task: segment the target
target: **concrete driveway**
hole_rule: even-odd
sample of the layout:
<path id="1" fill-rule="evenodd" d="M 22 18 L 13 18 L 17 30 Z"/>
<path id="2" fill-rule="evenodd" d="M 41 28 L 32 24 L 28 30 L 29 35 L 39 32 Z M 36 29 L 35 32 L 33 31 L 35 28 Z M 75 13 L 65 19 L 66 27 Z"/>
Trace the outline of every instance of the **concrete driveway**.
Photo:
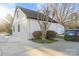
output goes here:
<path id="1" fill-rule="evenodd" d="M 0 36 L 0 41 L 2 40 L 4 41 L 0 42 L 0 51 L 0 55 L 5 56 L 66 56 L 79 55 L 79 50 L 78 52 L 79 48 L 79 42 L 72 42 L 61 40 L 58 41 L 50 44 L 39 44 L 28 40 L 23 38 L 11 36 L 7 37 L 8 36 L 4 36 L 1 38 Z"/>

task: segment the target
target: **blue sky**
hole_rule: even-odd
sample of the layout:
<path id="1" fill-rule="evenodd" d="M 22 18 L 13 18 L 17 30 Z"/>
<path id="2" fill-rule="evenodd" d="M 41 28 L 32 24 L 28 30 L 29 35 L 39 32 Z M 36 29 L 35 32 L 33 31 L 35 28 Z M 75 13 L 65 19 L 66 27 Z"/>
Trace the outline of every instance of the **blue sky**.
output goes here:
<path id="1" fill-rule="evenodd" d="M 28 9 L 35 10 L 36 10 L 38 6 L 39 8 L 41 7 L 37 5 L 43 5 L 40 3 L 41 4 L 31 3 L 0 3 L 0 19 L 5 17 L 7 14 L 11 14 L 13 17 L 16 6 L 20 6 Z"/>
<path id="2" fill-rule="evenodd" d="M 34 10 L 37 8 L 37 4 L 33 3 L 17 3 L 16 6 L 20 6 L 26 8 Z"/>

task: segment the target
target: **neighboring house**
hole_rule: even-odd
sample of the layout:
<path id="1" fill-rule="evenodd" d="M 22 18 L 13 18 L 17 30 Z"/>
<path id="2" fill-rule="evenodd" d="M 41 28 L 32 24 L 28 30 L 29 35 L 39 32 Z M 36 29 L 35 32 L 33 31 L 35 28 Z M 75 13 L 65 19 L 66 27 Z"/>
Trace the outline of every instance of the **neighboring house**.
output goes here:
<path id="1" fill-rule="evenodd" d="M 39 31 L 40 29 L 38 22 L 37 22 L 37 12 L 36 11 L 30 10 L 29 9 L 26 9 L 21 7 L 16 7 L 15 14 L 14 14 L 14 21 L 13 20 L 12 31 L 13 31 L 13 35 L 20 35 L 26 37 L 27 39 L 29 39 L 33 37 L 32 34 L 34 31 Z M 63 30 L 63 27 L 61 25 L 57 24 L 57 22 L 53 20 L 52 24 L 51 25 L 50 27 L 49 30 L 54 30 L 55 31 L 59 30 L 60 31 L 62 29 Z M 43 14 L 42 13 L 39 13 L 40 16 L 39 17 L 43 16 Z M 49 18 L 49 21 L 51 18 Z M 61 32 L 63 32 L 61 31 Z M 60 32 L 59 33 L 60 33 Z"/>

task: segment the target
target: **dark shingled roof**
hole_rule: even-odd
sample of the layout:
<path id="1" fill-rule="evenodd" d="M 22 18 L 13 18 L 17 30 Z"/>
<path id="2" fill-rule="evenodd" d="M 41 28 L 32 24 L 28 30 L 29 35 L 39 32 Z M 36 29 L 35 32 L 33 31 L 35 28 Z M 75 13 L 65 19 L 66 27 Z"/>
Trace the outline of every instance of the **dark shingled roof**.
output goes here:
<path id="1" fill-rule="evenodd" d="M 43 17 L 45 15 L 43 14 L 33 10 L 28 9 L 21 7 L 17 6 L 16 9 L 19 8 L 22 10 L 27 17 L 27 18 L 36 19 L 37 21 L 37 14 L 39 14 L 39 18 L 40 18 L 39 20 L 41 20 L 41 17 Z M 58 23 L 54 20 L 52 22 L 54 23 Z M 48 20 L 49 18 L 49 23 L 51 19 L 49 16 Z"/>

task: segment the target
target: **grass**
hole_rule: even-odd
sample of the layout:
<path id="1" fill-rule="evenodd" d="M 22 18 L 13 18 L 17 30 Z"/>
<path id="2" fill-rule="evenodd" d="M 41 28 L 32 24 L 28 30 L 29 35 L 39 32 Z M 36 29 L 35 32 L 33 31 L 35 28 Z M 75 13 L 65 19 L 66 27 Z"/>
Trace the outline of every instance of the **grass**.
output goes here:
<path id="1" fill-rule="evenodd" d="M 52 43 L 58 41 L 56 40 L 52 40 L 44 39 L 46 40 L 38 39 L 29 39 L 33 41 L 33 42 L 40 43 Z"/>
<path id="2" fill-rule="evenodd" d="M 57 34 L 56 38 L 63 39 L 64 39 L 64 36 L 58 35 Z"/>

